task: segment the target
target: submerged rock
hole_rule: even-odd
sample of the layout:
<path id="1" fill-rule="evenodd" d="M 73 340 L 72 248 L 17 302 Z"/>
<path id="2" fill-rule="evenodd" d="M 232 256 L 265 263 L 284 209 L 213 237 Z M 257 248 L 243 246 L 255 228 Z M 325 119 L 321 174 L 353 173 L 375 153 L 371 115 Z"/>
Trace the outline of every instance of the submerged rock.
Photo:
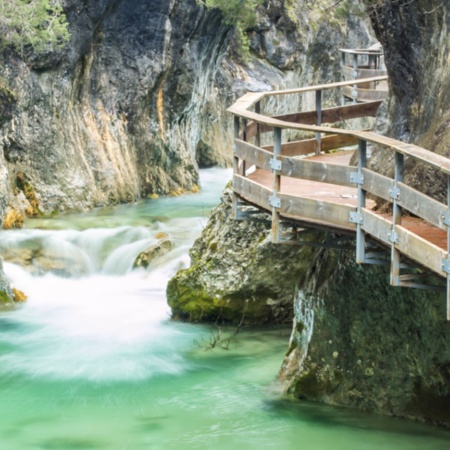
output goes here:
<path id="1" fill-rule="evenodd" d="M 167 236 L 162 238 L 157 242 L 151 245 L 146 249 L 138 255 L 133 264 L 133 268 L 140 268 L 138 267 L 146 268 L 150 265 L 153 260 L 159 257 L 164 255 L 170 251 L 171 251 L 173 247 L 173 243 L 170 238 Z"/>

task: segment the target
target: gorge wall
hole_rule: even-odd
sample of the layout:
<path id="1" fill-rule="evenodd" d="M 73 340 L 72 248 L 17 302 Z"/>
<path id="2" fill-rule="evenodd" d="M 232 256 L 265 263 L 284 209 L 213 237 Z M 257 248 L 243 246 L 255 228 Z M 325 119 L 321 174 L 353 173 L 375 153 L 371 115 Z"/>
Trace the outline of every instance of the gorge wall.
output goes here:
<path id="1" fill-rule="evenodd" d="M 450 427 L 448 404 L 450 397 L 450 327 L 445 318 L 445 296 L 430 291 L 425 292 L 387 287 L 387 274 L 385 270 L 371 267 L 357 267 L 352 261 L 352 255 L 323 250 L 317 256 L 299 287 L 294 303 L 295 317 L 291 346 L 280 373 L 281 378 L 287 381 L 288 391 L 301 398 L 323 401 L 420 419 Z M 449 97 L 448 43 L 450 2 L 376 1 L 372 2 L 371 17 L 377 37 L 384 46 L 389 77 L 390 97 L 384 109 L 384 133 L 403 141 L 416 143 L 446 156 L 450 156 L 448 103 Z M 406 161 L 405 178 L 411 185 L 418 185 L 442 201 L 446 201 L 446 181 L 433 171 Z M 386 174 L 393 155 L 375 147 L 369 165 Z"/>
<path id="2" fill-rule="evenodd" d="M 11 98 L 1 130 L 2 211 L 7 203 L 14 203 L 14 195 L 18 191 L 16 179 L 18 173 L 23 173 L 35 191 L 42 211 L 80 210 L 113 203 L 130 201 L 151 193 L 165 194 L 182 189 L 191 189 L 199 182 L 195 154 L 198 143 L 212 138 L 205 112 L 214 97 L 214 79 L 230 37 L 230 27 L 222 25 L 219 12 L 207 12 L 194 1 L 118 0 L 66 0 L 63 5 L 70 25 L 71 40 L 64 49 L 35 56 L 30 51 L 21 57 L 10 51 L 3 52 L 0 72 L 3 88 L 2 101 L 7 91 Z M 203 120 L 205 127 L 198 125 Z"/>
<path id="3" fill-rule="evenodd" d="M 231 275 L 229 294 L 233 294 L 233 274 L 241 270 L 242 261 L 250 265 L 244 271 L 254 278 L 245 280 L 245 288 L 258 280 L 258 274 L 266 272 L 265 285 L 270 296 L 259 295 L 260 306 L 275 305 L 268 317 L 273 321 L 280 303 L 273 302 L 274 292 L 270 288 L 286 281 L 285 288 L 290 287 L 294 313 L 294 326 L 288 351 L 279 375 L 289 393 L 301 399 L 325 402 L 418 419 L 449 427 L 450 373 L 450 329 L 445 312 L 445 296 L 433 292 L 389 287 L 388 273 L 384 268 L 356 266 L 352 252 L 330 250 L 284 249 L 280 246 L 271 252 L 281 252 L 294 266 L 294 281 L 287 263 L 285 272 L 270 255 L 264 260 L 254 256 L 256 251 L 267 252 L 267 243 L 260 229 L 255 233 L 254 225 L 236 225 L 225 219 L 221 226 L 216 222 L 219 216 L 227 217 L 227 204 L 226 200 L 212 217 L 205 234 L 193 249 L 190 272 L 181 272 L 169 285 L 169 299 L 178 315 L 179 299 L 190 295 L 189 309 L 194 307 L 196 290 L 208 293 L 211 304 L 215 295 L 223 296 L 223 277 L 198 275 L 199 268 L 229 263 L 226 272 Z M 450 1 L 391 1 L 377 0 L 366 2 L 377 37 L 385 49 L 386 63 L 390 77 L 390 97 L 382 107 L 377 126 L 379 131 L 403 141 L 416 143 L 446 156 L 450 156 L 449 133 L 449 47 Z M 413 185 L 419 185 L 440 200 L 446 200 L 446 182 L 432 171 L 406 160 L 406 181 Z M 372 148 L 369 165 L 383 173 L 388 173 L 392 155 L 379 148 Z M 237 251 L 232 242 L 238 242 L 243 251 Z M 273 274 L 273 265 L 281 269 Z M 239 318 L 243 303 L 235 315 Z M 284 305 L 290 303 L 284 298 Z"/>

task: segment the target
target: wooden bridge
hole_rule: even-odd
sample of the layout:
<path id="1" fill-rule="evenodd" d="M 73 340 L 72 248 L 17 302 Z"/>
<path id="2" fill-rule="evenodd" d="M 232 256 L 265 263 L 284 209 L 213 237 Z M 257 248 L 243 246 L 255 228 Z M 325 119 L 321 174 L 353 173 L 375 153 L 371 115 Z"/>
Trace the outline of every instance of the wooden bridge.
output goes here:
<path id="1" fill-rule="evenodd" d="M 450 160 L 420 147 L 373 133 L 366 128 L 375 115 L 386 94 L 387 75 L 364 78 L 366 71 L 348 80 L 303 88 L 259 93 L 249 93 L 240 98 L 229 110 L 234 116 L 233 213 L 235 219 L 249 219 L 262 212 L 270 213 L 273 242 L 278 243 L 347 248 L 356 241 L 356 262 L 362 264 L 380 264 L 390 266 L 390 285 L 445 291 L 447 296 L 447 317 L 450 321 Z M 404 183 L 404 158 L 422 162 L 424 172 L 431 168 L 444 174 L 448 179 L 447 205 Z M 388 177 L 367 168 L 367 162 L 372 146 L 386 149 L 393 154 L 393 178 Z M 301 239 L 305 231 L 311 229 L 324 230 L 328 237 L 322 242 L 305 242 Z M 269 115 L 269 111 L 278 109 L 284 105 L 309 104 L 314 106 L 304 111 Z M 356 126 L 355 121 L 363 124 L 363 129 L 344 129 L 340 127 Z M 388 203 L 390 207 L 380 211 L 375 206 L 381 202 Z M 342 98 L 351 100 L 339 106 L 329 106 L 341 102 Z M 367 95 L 369 90 L 378 92 Z"/>

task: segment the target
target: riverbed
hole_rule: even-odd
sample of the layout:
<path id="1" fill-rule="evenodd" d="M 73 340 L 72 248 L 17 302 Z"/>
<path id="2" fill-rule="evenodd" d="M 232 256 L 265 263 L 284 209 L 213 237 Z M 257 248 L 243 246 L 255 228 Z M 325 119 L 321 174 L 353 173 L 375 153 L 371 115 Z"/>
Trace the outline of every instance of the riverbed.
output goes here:
<path id="1" fill-rule="evenodd" d="M 26 221 L 24 230 L 0 232 L 2 251 L 38 249 L 44 261 L 58 259 L 58 265 L 46 264 L 25 268 L 7 261 L 4 269 L 16 287 L 26 292 L 29 300 L 17 310 L 0 313 L 0 450 L 94 449 L 212 449 L 223 450 L 248 449 L 369 450 L 376 449 L 441 450 L 449 448 L 450 434 L 446 431 L 408 421 L 286 399 L 275 378 L 288 345 L 290 330 L 285 328 L 244 329 L 236 336 L 234 330 L 171 321 L 165 295 L 167 282 L 178 270 L 189 265 L 188 250 L 205 225 L 210 211 L 220 200 L 220 194 L 231 173 L 225 170 L 210 169 L 202 172 L 202 192 L 195 194 L 142 201 L 135 204 L 101 209 L 87 213 Z M 172 251 L 156 260 L 146 269 L 132 269 L 135 257 L 163 233 L 175 242 Z M 219 333 L 223 343 L 216 344 Z"/>

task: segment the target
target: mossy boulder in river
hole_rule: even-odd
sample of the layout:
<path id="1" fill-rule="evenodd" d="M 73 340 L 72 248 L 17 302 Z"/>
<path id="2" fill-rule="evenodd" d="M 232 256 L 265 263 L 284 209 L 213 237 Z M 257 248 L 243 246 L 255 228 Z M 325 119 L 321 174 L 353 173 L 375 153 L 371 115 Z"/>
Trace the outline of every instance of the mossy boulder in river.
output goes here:
<path id="1" fill-rule="evenodd" d="M 354 254 L 320 249 L 299 289 L 294 305 L 295 321 L 291 344 L 280 374 L 281 378 L 287 381 L 288 391 L 298 398 L 356 407 L 365 410 L 417 418 L 450 427 L 450 328 L 446 318 L 446 304 L 445 293 L 390 287 L 388 271 L 385 267 L 359 266 L 354 262 Z M 435 285 L 440 280 L 427 280 Z"/>
<path id="2" fill-rule="evenodd" d="M 147 268 L 154 259 L 164 255 L 169 252 L 173 248 L 173 244 L 169 236 L 164 234 L 159 240 L 159 241 L 151 245 L 139 254 L 135 260 L 132 268 L 144 267 L 142 268 Z"/>
<path id="3" fill-rule="evenodd" d="M 292 320 L 292 305 L 296 286 L 301 274 L 306 272 L 310 263 L 311 248 L 288 245 L 275 245 L 271 243 L 270 226 L 267 222 L 234 221 L 231 217 L 231 190 L 228 186 L 224 193 L 221 204 L 213 211 L 208 224 L 190 252 L 191 265 L 188 269 L 182 270 L 169 282 L 167 290 L 168 301 L 174 317 L 190 321 L 206 321 L 240 322 L 243 317 L 245 323 L 259 324 L 266 323 L 282 323 Z"/>
<path id="4" fill-rule="evenodd" d="M 8 280 L 5 275 L 3 271 L 3 263 L 0 257 L 0 308 L 14 305 L 14 293 Z"/>

